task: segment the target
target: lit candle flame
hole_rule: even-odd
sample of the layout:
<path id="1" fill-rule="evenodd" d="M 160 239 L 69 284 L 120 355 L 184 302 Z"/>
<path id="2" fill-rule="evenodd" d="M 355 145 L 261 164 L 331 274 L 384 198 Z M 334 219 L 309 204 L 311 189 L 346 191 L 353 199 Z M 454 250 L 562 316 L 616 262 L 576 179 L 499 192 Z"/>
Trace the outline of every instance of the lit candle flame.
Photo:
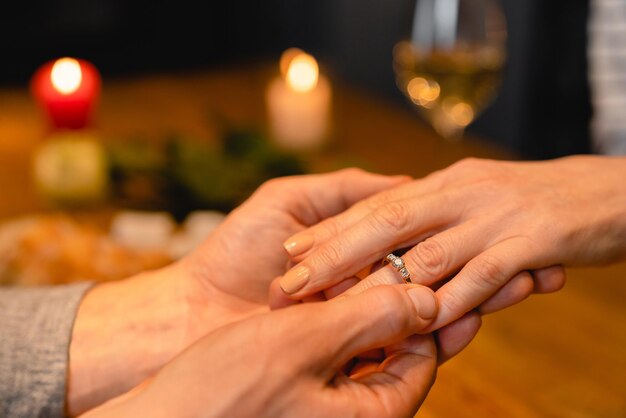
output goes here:
<path id="1" fill-rule="evenodd" d="M 304 93 L 312 90 L 317 86 L 319 74 L 319 70 L 317 62 L 311 55 L 304 53 L 300 53 L 300 54 L 292 58 L 287 71 L 286 78 L 287 83 L 293 90 Z"/>
<path id="2" fill-rule="evenodd" d="M 294 58 L 304 53 L 301 49 L 293 47 L 284 51 L 281 56 L 279 66 L 281 75 L 284 80 L 287 76 L 287 74 L 290 65 Z"/>
<path id="3" fill-rule="evenodd" d="M 77 60 L 70 58 L 61 58 L 54 63 L 51 72 L 51 81 L 54 88 L 62 94 L 67 95 L 74 93 L 80 87 L 82 79 L 82 73 L 80 65 Z"/>

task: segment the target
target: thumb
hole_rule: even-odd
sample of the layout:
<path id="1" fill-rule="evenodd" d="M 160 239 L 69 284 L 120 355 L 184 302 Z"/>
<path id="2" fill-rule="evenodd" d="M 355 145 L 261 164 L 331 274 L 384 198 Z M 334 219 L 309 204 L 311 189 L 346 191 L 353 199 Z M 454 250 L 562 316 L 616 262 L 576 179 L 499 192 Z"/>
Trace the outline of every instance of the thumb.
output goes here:
<path id="1" fill-rule="evenodd" d="M 318 349 L 308 359 L 310 367 L 324 374 L 332 375 L 336 369 L 354 357 L 366 351 L 391 345 L 400 341 L 413 334 L 417 334 L 428 327 L 437 315 L 438 303 L 433 291 L 426 287 L 417 285 L 378 286 L 354 296 L 340 297 L 325 303 L 308 305 L 313 312 L 308 317 L 309 324 L 306 344 L 317 345 Z"/>

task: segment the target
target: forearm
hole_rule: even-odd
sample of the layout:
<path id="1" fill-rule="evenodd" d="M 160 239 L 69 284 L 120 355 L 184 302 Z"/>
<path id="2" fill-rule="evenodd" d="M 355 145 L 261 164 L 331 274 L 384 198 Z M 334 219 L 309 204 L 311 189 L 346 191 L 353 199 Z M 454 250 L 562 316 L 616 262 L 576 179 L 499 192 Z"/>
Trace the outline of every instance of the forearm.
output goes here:
<path id="1" fill-rule="evenodd" d="M 74 416 L 130 389 L 152 374 L 179 352 L 195 337 L 188 332 L 188 306 L 174 266 L 165 269 L 140 275 L 123 281 L 100 284 L 92 289 L 85 297 L 79 307 L 70 346 L 67 398 L 67 413 Z"/>

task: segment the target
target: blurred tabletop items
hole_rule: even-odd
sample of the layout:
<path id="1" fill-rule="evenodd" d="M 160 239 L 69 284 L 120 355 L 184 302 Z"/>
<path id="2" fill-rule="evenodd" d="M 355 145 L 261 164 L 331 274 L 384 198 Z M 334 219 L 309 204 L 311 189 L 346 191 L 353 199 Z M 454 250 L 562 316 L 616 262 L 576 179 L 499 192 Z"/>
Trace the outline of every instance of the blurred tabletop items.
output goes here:
<path id="1" fill-rule="evenodd" d="M 281 66 L 265 62 L 204 71 L 196 70 L 102 80 L 93 65 L 81 60 L 64 61 L 66 74 L 57 75 L 59 85 L 47 85 L 53 78 L 55 63 L 43 66 L 32 81 L 30 93 L 25 87 L 0 88 L 0 283 L 31 285 L 83 280 L 113 280 L 169 263 L 190 251 L 263 181 L 277 176 L 323 172 L 353 165 L 381 173 L 422 176 L 467 157 L 510 159 L 516 156 L 472 136 L 459 142 L 444 141 L 409 109 L 348 86 L 307 53 L 292 50 Z M 570 285 L 556 295 L 536 296 L 518 306 L 484 319 L 483 330 L 467 350 L 441 368 L 439 378 L 418 416 L 431 417 L 626 417 L 626 303 L 626 265 L 609 268 L 570 272 Z M 78 82 L 71 78 L 83 74 Z"/>

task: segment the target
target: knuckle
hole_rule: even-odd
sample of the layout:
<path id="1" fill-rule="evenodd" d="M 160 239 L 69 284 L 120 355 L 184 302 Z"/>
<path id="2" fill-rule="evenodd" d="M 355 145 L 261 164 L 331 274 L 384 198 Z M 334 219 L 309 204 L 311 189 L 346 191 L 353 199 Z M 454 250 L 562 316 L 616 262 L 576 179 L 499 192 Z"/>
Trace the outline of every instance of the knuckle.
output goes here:
<path id="1" fill-rule="evenodd" d="M 477 260 L 472 270 L 473 274 L 471 276 L 477 286 L 488 289 L 497 289 L 503 284 L 506 278 L 506 272 L 503 264 L 500 259 L 492 255 L 484 256 Z"/>
<path id="2" fill-rule="evenodd" d="M 326 269 L 336 272 L 339 271 L 342 266 L 343 262 L 345 258 L 345 251 L 338 245 L 329 244 L 322 247 L 322 248 L 318 255 L 316 264 L 322 266 Z"/>
<path id="3" fill-rule="evenodd" d="M 453 164 L 450 168 L 453 170 L 462 171 L 473 170 L 477 168 L 477 166 L 481 165 L 483 160 L 473 157 L 469 157 L 461 160 Z"/>
<path id="4" fill-rule="evenodd" d="M 445 170 L 447 173 L 448 180 L 455 178 L 483 176 L 487 172 L 489 172 L 493 165 L 493 161 L 489 160 L 481 159 L 470 157 L 461 160 L 455 163 Z"/>
<path id="5" fill-rule="evenodd" d="M 447 270 L 447 261 L 446 252 L 442 244 L 432 237 L 418 244 L 413 251 L 410 251 L 410 260 L 415 264 L 416 268 L 420 270 L 428 276 L 439 277 L 443 275 Z"/>
<path id="6" fill-rule="evenodd" d="M 359 168 L 353 167 L 348 167 L 350 168 L 346 168 L 339 170 L 338 174 L 347 177 L 356 177 L 364 175 L 368 173 L 366 171 Z"/>
<path id="7" fill-rule="evenodd" d="M 399 202 L 390 202 L 377 209 L 373 212 L 373 220 L 376 226 L 385 228 L 389 228 L 393 231 L 399 232 L 406 230 L 409 225 L 409 213 L 405 206 Z"/>
<path id="8" fill-rule="evenodd" d="M 439 300 L 440 304 L 440 312 L 445 312 L 452 313 L 459 317 L 470 309 L 466 305 L 465 298 L 463 294 L 458 290 L 455 289 L 448 292 L 444 297 Z"/>
<path id="9" fill-rule="evenodd" d="M 353 167 L 345 168 L 335 172 L 336 180 L 338 185 L 343 188 L 347 189 L 353 186 L 354 182 L 360 180 L 364 177 L 369 174 L 365 171 L 361 169 Z"/>
<path id="10" fill-rule="evenodd" d="M 280 191 L 285 188 L 285 184 L 289 181 L 284 178 L 276 178 L 265 181 L 259 188 L 259 191 L 263 193 L 274 193 Z"/>
<path id="11" fill-rule="evenodd" d="M 470 166 L 474 164 L 473 159 L 464 159 L 457 162 L 442 170 L 436 174 L 439 177 L 441 186 L 440 190 L 450 187 L 461 180 L 471 175 L 473 170 Z"/>

